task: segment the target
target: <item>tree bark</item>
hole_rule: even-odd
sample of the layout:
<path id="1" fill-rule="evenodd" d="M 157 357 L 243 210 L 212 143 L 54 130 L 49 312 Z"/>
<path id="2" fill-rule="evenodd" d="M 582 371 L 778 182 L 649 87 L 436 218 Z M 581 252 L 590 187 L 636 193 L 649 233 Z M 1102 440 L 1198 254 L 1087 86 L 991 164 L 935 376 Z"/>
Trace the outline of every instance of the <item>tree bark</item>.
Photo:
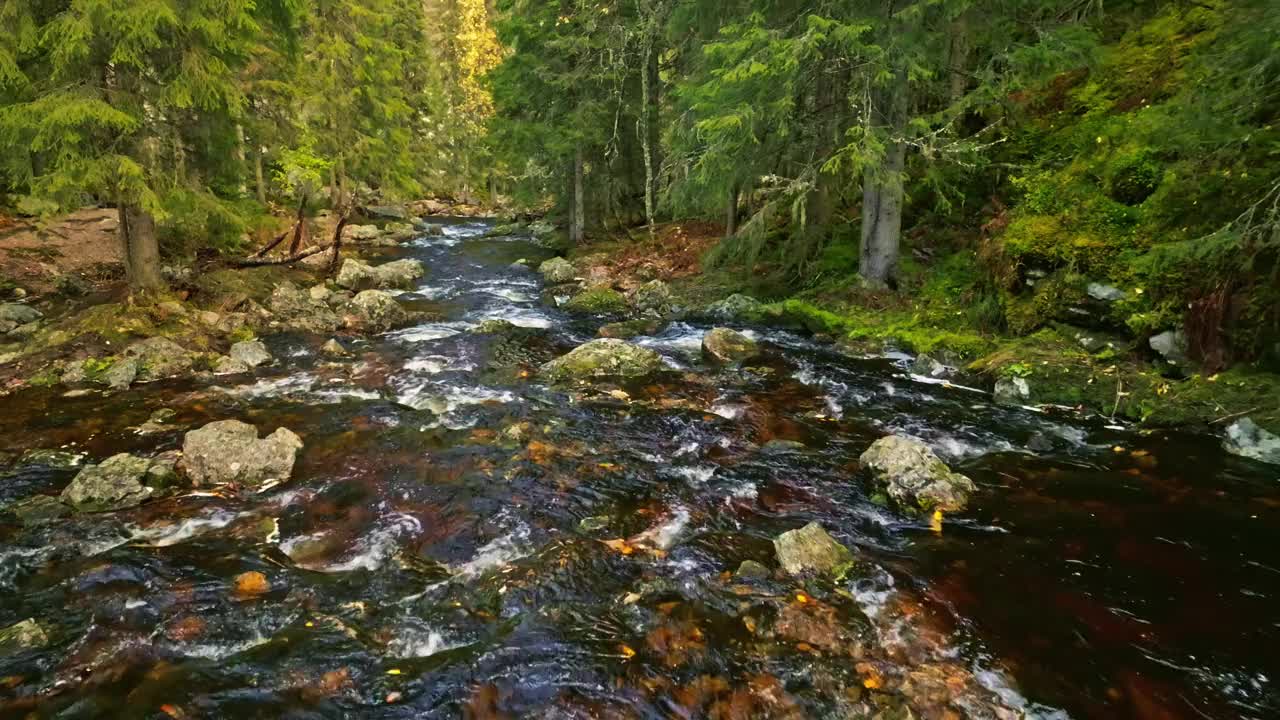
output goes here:
<path id="1" fill-rule="evenodd" d="M 254 154 L 256 193 L 257 199 L 259 203 L 265 205 L 267 201 L 266 188 L 264 174 L 264 165 L 263 161 L 264 149 L 260 145 Z"/>
<path id="2" fill-rule="evenodd" d="M 165 286 L 160 270 L 160 259 L 154 221 L 151 215 L 136 204 L 122 202 L 118 204 L 119 227 L 118 231 L 121 242 L 121 256 L 124 263 L 126 278 L 131 291 L 148 291 L 161 289 Z"/>
<path id="3" fill-rule="evenodd" d="M 238 123 L 235 126 L 236 137 L 235 156 L 239 169 L 237 174 L 240 179 L 237 189 L 237 193 L 239 197 L 247 197 L 247 186 L 244 181 L 245 173 L 247 170 L 247 161 L 245 137 L 243 126 Z"/>
<path id="4" fill-rule="evenodd" d="M 342 242 L 343 231 L 349 220 L 349 213 L 344 212 L 336 226 L 331 244 L 333 251 L 326 273 L 329 276 L 333 276 L 338 271 Z"/>
<path id="5" fill-rule="evenodd" d="M 968 67 L 972 48 L 969 27 L 969 14 L 967 10 L 953 21 L 949 29 L 950 39 L 948 64 L 949 68 L 949 89 L 950 101 L 954 103 L 961 99 L 966 93 L 969 83 Z"/>
<path id="6" fill-rule="evenodd" d="M 293 238 L 290 245 L 289 251 L 290 255 L 296 255 L 299 251 L 306 232 L 305 211 L 307 204 L 307 196 L 303 195 L 298 208 L 296 222 L 294 228 Z"/>
<path id="7" fill-rule="evenodd" d="M 654 80 L 650 73 L 651 62 L 655 57 L 652 38 L 646 40 L 645 48 L 644 69 L 641 74 L 644 103 L 641 111 L 640 124 L 640 132 L 645 172 L 644 200 L 646 225 L 650 239 L 654 238 L 656 233 L 655 206 L 655 171 L 651 130 L 655 121 L 651 116 L 653 107 L 652 84 Z"/>
<path id="8" fill-rule="evenodd" d="M 584 162 L 582 146 L 580 142 L 575 145 L 573 168 L 573 186 L 570 231 L 570 242 L 576 245 L 583 242 L 585 235 L 585 208 L 584 185 Z"/>
<path id="9" fill-rule="evenodd" d="M 727 205 L 725 238 L 730 238 L 737 234 L 738 227 L 739 207 L 740 193 L 741 195 L 740 185 L 734 184 L 730 191 Z"/>

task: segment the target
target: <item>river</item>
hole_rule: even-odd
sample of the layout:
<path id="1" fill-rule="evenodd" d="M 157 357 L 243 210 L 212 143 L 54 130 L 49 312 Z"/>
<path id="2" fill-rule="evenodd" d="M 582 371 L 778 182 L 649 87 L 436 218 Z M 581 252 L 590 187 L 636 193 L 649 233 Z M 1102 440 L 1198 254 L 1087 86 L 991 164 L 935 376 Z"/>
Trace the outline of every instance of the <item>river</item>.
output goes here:
<path id="1" fill-rule="evenodd" d="M 291 483 L 260 494 L 184 494 L 137 508 L 27 528 L 0 517 L 0 628 L 32 616 L 51 632 L 48 648 L 0 660 L 0 714 L 6 717 L 373 718 L 797 718 L 802 717 L 1259 718 L 1280 716 L 1280 492 L 1275 469 L 1230 456 L 1208 435 L 1141 431 L 1107 422 L 997 406 L 984 393 L 909 375 L 907 356 L 855 358 L 799 334 L 748 326 L 767 352 L 746 368 L 713 369 L 699 359 L 703 326 L 679 322 L 638 342 L 662 353 L 671 371 L 649 384 L 567 390 L 547 387 L 530 370 L 594 336 L 601 321 L 568 317 L 546 301 L 538 275 L 512 263 L 550 256 L 525 238 L 483 238 L 486 223 L 462 220 L 386 254 L 421 259 L 429 269 L 418 290 L 399 299 L 437 319 L 351 344 L 355 357 L 335 363 L 317 352 L 323 338 L 283 335 L 266 339 L 278 362 L 252 376 L 150 383 L 123 394 L 70 397 L 38 388 L 2 399 L 0 450 L 67 447 L 93 461 L 117 452 L 151 453 L 180 447 L 183 430 L 226 417 L 296 431 L 306 443 Z M 905 518 L 874 503 L 857 469 L 858 455 L 888 432 L 919 437 L 981 488 L 970 511 L 935 522 Z M 743 559 L 776 568 L 771 538 L 815 520 L 857 553 L 855 571 L 836 581 L 736 577 Z M 35 465 L 0 471 L 0 503 L 61 490 L 76 470 Z M 142 436 L 134 430 L 161 407 L 175 410 L 174 429 Z M 495 336 L 467 332 L 484 319 L 505 319 L 525 329 Z M 256 571 L 267 585 L 244 593 L 236 579 Z"/>

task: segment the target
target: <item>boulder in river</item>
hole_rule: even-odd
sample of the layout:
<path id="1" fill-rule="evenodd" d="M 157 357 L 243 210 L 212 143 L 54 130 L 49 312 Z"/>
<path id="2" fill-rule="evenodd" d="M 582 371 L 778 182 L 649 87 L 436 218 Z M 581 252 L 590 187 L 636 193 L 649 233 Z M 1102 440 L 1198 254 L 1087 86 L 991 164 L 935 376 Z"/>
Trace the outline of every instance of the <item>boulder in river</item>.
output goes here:
<path id="1" fill-rule="evenodd" d="M 910 367 L 910 372 L 915 375 L 931 378 L 946 378 L 954 373 L 954 369 L 928 354 L 922 353 L 914 358 Z"/>
<path id="2" fill-rule="evenodd" d="M 241 361 L 229 356 L 219 356 L 215 362 L 213 370 L 215 375 L 230 375 L 247 373 L 251 371 L 250 366 Z"/>
<path id="3" fill-rule="evenodd" d="M 661 320 L 644 318 L 640 319 L 609 323 L 600 327 L 597 332 L 598 337 L 620 339 L 624 340 L 639 336 L 652 336 L 660 332 L 667 323 Z"/>
<path id="4" fill-rule="evenodd" d="M 1234 454 L 1272 464 L 1280 464 L 1280 437 L 1265 430 L 1250 418 L 1246 417 L 1237 420 L 1227 428 L 1224 444 L 1225 449 Z"/>
<path id="5" fill-rule="evenodd" d="M 608 287 L 595 287 L 583 291 L 573 296 L 564 306 L 565 310 L 572 313 L 585 314 L 617 314 L 625 312 L 628 308 L 626 298 L 621 293 Z"/>
<path id="6" fill-rule="evenodd" d="M 741 294 L 734 294 L 726 298 L 709 305 L 704 309 L 704 314 L 714 319 L 722 321 L 734 321 L 755 322 L 760 320 L 765 314 L 765 305 L 754 298 Z"/>
<path id="7" fill-rule="evenodd" d="M 381 234 L 381 230 L 375 225 L 348 225 L 344 231 L 345 238 L 354 242 L 369 241 L 378 238 Z"/>
<path id="8" fill-rule="evenodd" d="M 290 479 L 298 450 L 303 447 L 303 442 L 294 432 L 282 427 L 265 438 L 259 439 L 257 427 L 235 420 L 215 421 L 185 435 L 183 445 L 182 468 L 196 486 L 220 485 L 234 483 L 253 488 L 259 487 L 271 481 L 282 482 Z"/>
<path id="9" fill-rule="evenodd" d="M 137 342 L 129 346 L 124 353 L 126 358 L 136 360 L 138 366 L 137 379 L 142 381 L 155 380 L 186 375 L 192 372 L 195 360 L 194 354 L 169 339 L 162 337 L 152 337 Z"/>
<path id="10" fill-rule="evenodd" d="M 46 631 L 33 618 L 29 618 L 0 630 L 0 657 L 9 657 L 30 650 L 41 648 L 48 645 L 49 641 Z"/>
<path id="11" fill-rule="evenodd" d="M 128 388 L 136 379 L 140 371 L 140 362 L 135 358 L 122 358 L 113 363 L 102 375 L 101 381 L 110 388 L 114 390 L 123 390 Z"/>
<path id="12" fill-rule="evenodd" d="M 340 287 L 354 291 L 372 289 L 411 289 L 416 281 L 425 274 L 425 269 L 421 262 L 413 259 L 403 259 L 376 266 L 372 266 L 353 258 L 346 258 L 334 282 Z"/>
<path id="13" fill-rule="evenodd" d="M 337 358 L 338 357 L 345 357 L 350 355 L 350 351 L 339 341 L 335 338 L 331 338 L 322 345 L 320 349 L 321 353 L 329 357 Z"/>
<path id="14" fill-rule="evenodd" d="M 789 573 L 796 575 L 810 571 L 822 574 L 835 572 L 853 563 L 853 555 L 851 551 L 832 537 L 815 521 L 801 528 L 783 533 L 775 538 L 773 542 L 781 567 Z"/>
<path id="15" fill-rule="evenodd" d="M 876 441 L 860 458 L 861 465 L 870 472 L 875 483 L 902 508 L 929 511 L 959 511 L 964 509 L 971 494 L 976 493 L 976 486 L 968 477 L 954 472 L 922 442 L 901 436 L 887 436 Z"/>
<path id="16" fill-rule="evenodd" d="M 615 339 L 597 339 L 584 344 L 565 355 L 543 365 L 541 369 L 544 376 L 553 381 L 569 381 L 604 378 L 637 379 L 656 373 L 663 368 L 662 358 L 655 351 Z"/>
<path id="17" fill-rule="evenodd" d="M 269 301 L 270 309 L 277 321 L 286 326 L 300 330 L 317 333 L 325 333 L 333 330 L 341 325 L 341 321 L 337 315 L 324 300 L 314 299 L 309 293 L 286 281 L 276 286 Z"/>
<path id="18" fill-rule="evenodd" d="M 997 404 L 1017 406 L 1027 404 L 1031 399 L 1031 388 L 1028 380 L 1024 378 L 1015 376 L 1001 377 L 995 383 L 993 397 Z"/>
<path id="19" fill-rule="evenodd" d="M 235 343 L 231 347 L 229 353 L 230 358 L 239 362 L 250 368 L 254 368 L 271 362 L 273 358 L 263 342 L 256 340 L 248 340 Z"/>
<path id="20" fill-rule="evenodd" d="M 347 305 L 349 316 L 349 323 L 367 331 L 376 332 L 385 331 L 407 323 L 412 319 L 413 315 L 408 311 L 389 293 L 379 290 L 366 290 L 357 294 Z"/>
<path id="21" fill-rule="evenodd" d="M 70 508 L 57 497 L 46 495 L 36 495 L 8 505 L 3 510 L 12 514 L 26 527 L 33 527 L 47 524 L 64 517 L 70 512 Z"/>
<path id="22" fill-rule="evenodd" d="M 573 265 L 564 258 L 557 257 L 544 261 L 537 270 L 548 284 L 561 284 L 575 281 L 577 274 Z"/>
<path id="23" fill-rule="evenodd" d="M 737 363 L 756 357 L 759 353 L 759 348 L 756 342 L 742 333 L 728 328 L 718 327 L 707 332 L 704 336 L 702 342 L 702 350 L 704 357 L 718 363 Z"/>
<path id="24" fill-rule="evenodd" d="M 98 464 L 85 466 L 62 492 L 61 500 L 79 512 L 103 512 L 124 509 L 140 505 L 155 494 L 157 488 L 150 485 L 153 460 L 122 453 L 113 456 Z"/>
<path id="25" fill-rule="evenodd" d="M 668 285 L 661 280 L 655 279 L 640 286 L 633 291 L 630 298 L 633 308 L 639 312 L 660 315 L 670 314 L 673 302 L 673 294 Z"/>

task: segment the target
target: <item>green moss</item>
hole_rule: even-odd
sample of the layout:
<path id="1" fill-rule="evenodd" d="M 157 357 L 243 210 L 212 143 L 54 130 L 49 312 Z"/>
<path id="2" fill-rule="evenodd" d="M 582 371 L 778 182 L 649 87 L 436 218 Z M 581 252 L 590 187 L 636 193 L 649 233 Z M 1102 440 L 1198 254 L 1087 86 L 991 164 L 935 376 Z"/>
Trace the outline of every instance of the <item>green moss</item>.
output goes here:
<path id="1" fill-rule="evenodd" d="M 565 304 L 564 308 L 567 312 L 582 314 L 615 314 L 625 312 L 627 308 L 626 298 L 619 292 L 610 288 L 604 287 L 589 289 L 577 294 Z"/>
<path id="2" fill-rule="evenodd" d="M 855 306 L 842 307 L 838 311 L 828 310 L 801 300 L 789 300 L 768 307 L 780 321 L 796 323 L 812 332 L 829 334 L 855 341 L 876 341 L 892 344 L 902 349 L 920 353 L 946 352 L 963 358 L 971 358 L 987 352 L 992 344 L 991 339 L 971 330 L 947 328 L 928 323 L 920 316 L 902 312 L 877 311 Z"/>

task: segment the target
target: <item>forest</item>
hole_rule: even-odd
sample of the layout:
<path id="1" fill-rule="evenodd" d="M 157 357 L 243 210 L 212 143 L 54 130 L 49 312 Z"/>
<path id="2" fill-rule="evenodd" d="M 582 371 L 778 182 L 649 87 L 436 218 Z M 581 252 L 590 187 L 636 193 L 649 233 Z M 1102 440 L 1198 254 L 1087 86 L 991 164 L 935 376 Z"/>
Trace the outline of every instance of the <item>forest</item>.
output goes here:
<path id="1" fill-rule="evenodd" d="M 1275 659 L 1280 444 L 1280 3 L 1260 0 L 0 0 L 0 596 L 0 717 L 935 718 L 1260 718 L 1280 715 Z"/>

